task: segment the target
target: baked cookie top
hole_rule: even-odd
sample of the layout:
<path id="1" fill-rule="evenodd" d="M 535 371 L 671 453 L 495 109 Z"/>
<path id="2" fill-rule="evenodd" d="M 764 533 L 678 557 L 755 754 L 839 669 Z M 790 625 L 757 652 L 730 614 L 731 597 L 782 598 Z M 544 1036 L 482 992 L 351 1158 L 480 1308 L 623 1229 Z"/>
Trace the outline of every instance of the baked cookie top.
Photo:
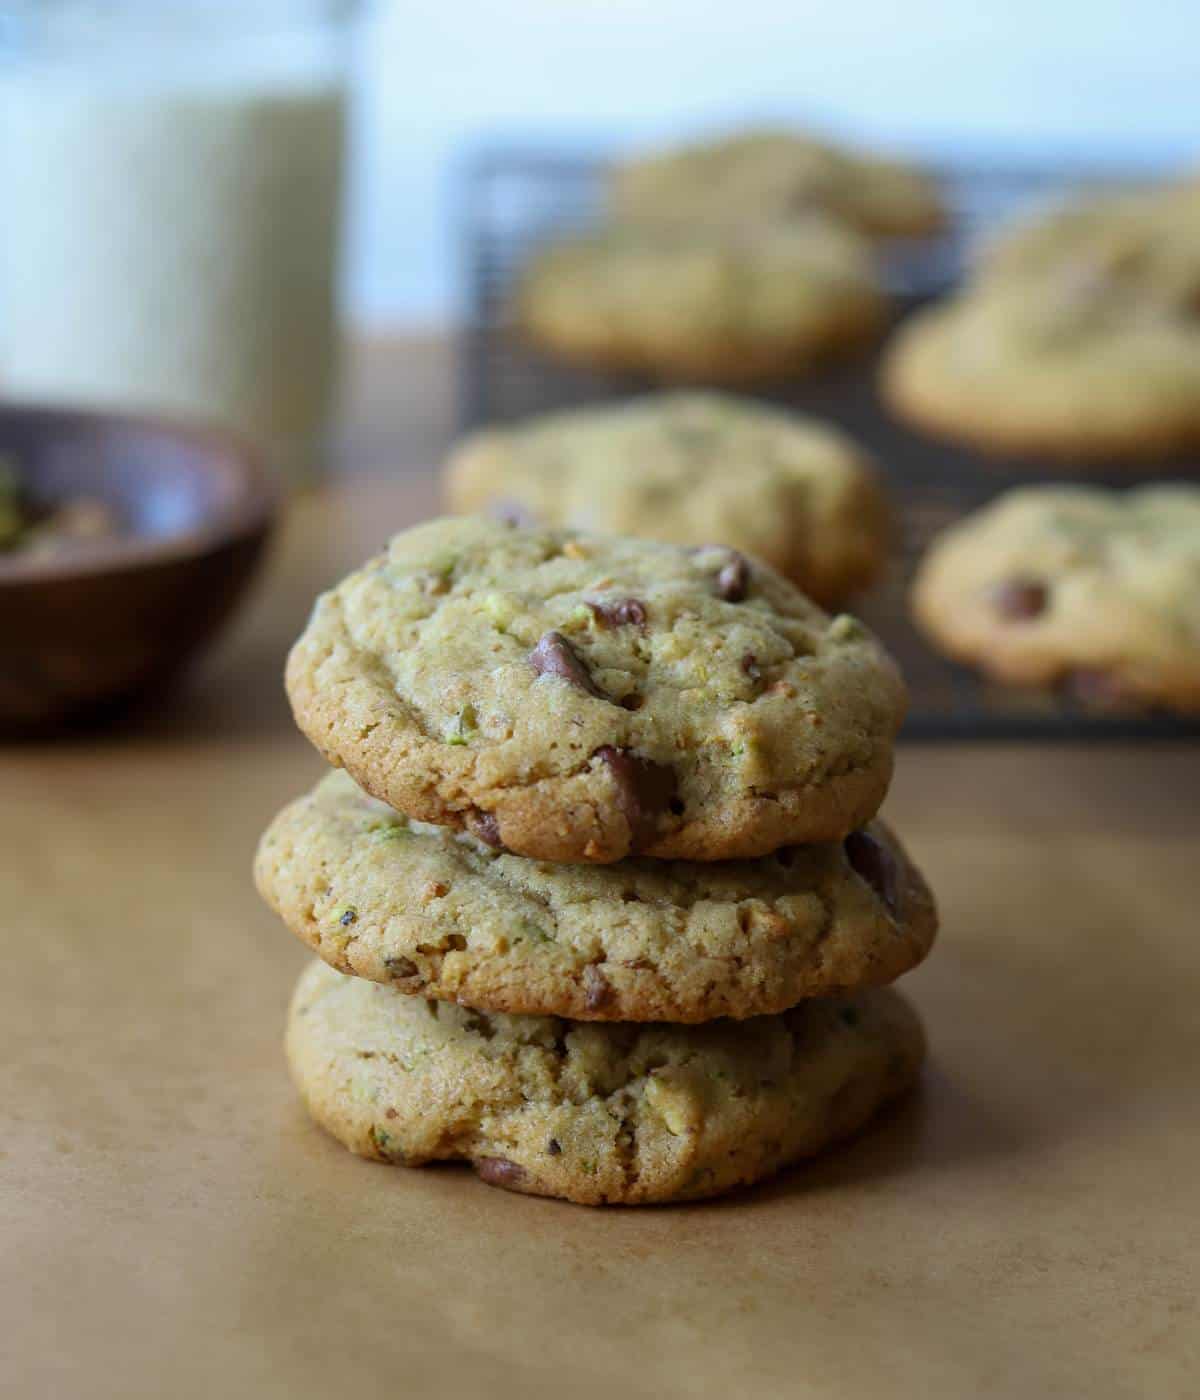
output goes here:
<path id="1" fill-rule="evenodd" d="M 779 1016 L 693 1026 L 574 1023 L 553 1018 L 487 1015 L 345 976 L 316 961 L 301 976 L 288 1017 L 287 1052 L 294 1079 L 314 1118 L 355 1153 L 387 1162 L 414 1166 L 433 1160 L 466 1160 L 489 1185 L 589 1204 L 631 1204 L 702 1198 L 754 1182 L 858 1129 L 886 1101 L 913 1084 L 925 1052 L 921 1025 L 908 1005 L 889 990 L 866 991 L 843 999 L 809 1001 Z"/>
<path id="2" fill-rule="evenodd" d="M 447 502 L 454 512 L 479 512 L 534 523 L 630 534 L 690 545 L 718 542 L 758 555 L 822 603 L 836 602 L 872 580 L 881 567 L 887 547 L 887 513 L 882 491 L 865 455 L 837 428 L 797 414 L 716 393 L 677 392 L 649 395 L 610 406 L 564 411 L 474 433 L 452 451 L 444 481 Z"/>
<path id="3" fill-rule="evenodd" d="M 785 226 L 747 225 L 724 227 L 622 225 L 547 246 L 531 260 L 519 281 L 515 309 L 518 321 L 532 338 L 553 351 L 588 363 L 649 372 L 665 378 L 699 376 L 735 383 L 798 369 L 817 358 L 874 336 L 883 328 L 888 308 L 869 245 L 851 230 L 823 218 L 811 217 Z"/>
<path id="4" fill-rule="evenodd" d="M 913 611 L 930 636 L 946 650 L 1008 681 L 1033 684 L 1067 683 L 1081 699 L 1098 705 L 1133 701 L 1191 710 L 1200 709 L 1200 487 L 1169 484 L 1121 492 L 1079 487 L 1043 487 L 1014 490 L 948 530 L 933 544 L 915 579 Z"/>
<path id="5" fill-rule="evenodd" d="M 410 821 L 361 793 L 349 777 L 335 773 L 281 813 L 264 835 L 255 864 L 258 889 L 290 928 L 335 968 L 401 989 L 490 1011 L 559 1015 L 581 1020 L 696 1021 L 776 1013 L 805 998 L 893 980 L 925 957 L 934 939 L 937 919 L 929 890 L 892 833 L 878 821 L 840 842 L 790 847 L 754 861 L 697 863 L 632 859 L 609 865 L 555 865 L 498 852 L 468 834 Z"/>
<path id="6" fill-rule="evenodd" d="M 929 428 L 993 447 L 1068 457 L 1146 457 L 1164 454 L 1200 441 L 1200 218 L 1177 196 L 1131 196 L 1063 211 L 1002 240 L 985 259 L 978 275 L 960 296 L 911 318 L 898 332 L 885 358 L 883 387 L 898 410 Z"/>
<path id="7" fill-rule="evenodd" d="M 761 129 L 696 143 L 618 165 L 611 180 L 611 206 L 617 219 L 702 222 L 796 219 L 819 209 L 871 235 L 918 236 L 935 232 L 945 221 L 945 210 L 934 180 L 914 165 L 851 150 L 787 129 Z"/>
<path id="8" fill-rule="evenodd" d="M 1136 265 L 1151 279 L 1159 265 L 1166 267 L 1181 259 L 1195 267 L 1194 237 L 1200 232 L 1200 184 L 1175 184 L 1114 193 L 1089 199 L 1075 200 L 1033 213 L 987 241 L 981 249 L 972 280 L 1049 276 L 1056 279 L 1071 267 L 1080 265 L 1089 272 L 1132 271 Z"/>
<path id="9" fill-rule="evenodd" d="M 345 767 L 367 791 L 410 817 L 463 828 L 519 854 L 550 860 L 609 862 L 633 853 L 693 859 L 748 858 L 794 842 L 841 838 L 870 820 L 886 792 L 906 692 L 893 663 L 865 627 L 846 615 L 831 619 L 772 569 L 725 547 L 694 550 L 648 541 L 561 530 L 515 528 L 477 518 L 434 520 L 395 536 L 387 550 L 319 599 L 307 627 L 288 659 L 287 686 L 299 727 L 335 766 Z"/>

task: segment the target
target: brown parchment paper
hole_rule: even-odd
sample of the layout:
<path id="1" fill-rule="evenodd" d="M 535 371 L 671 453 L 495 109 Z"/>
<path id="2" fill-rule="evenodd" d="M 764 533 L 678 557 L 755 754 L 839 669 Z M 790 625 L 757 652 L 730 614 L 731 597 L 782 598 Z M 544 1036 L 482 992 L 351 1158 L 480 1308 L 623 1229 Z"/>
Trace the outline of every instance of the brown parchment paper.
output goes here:
<path id="1" fill-rule="evenodd" d="M 933 1057 L 921 1093 L 845 1149 L 736 1199 L 682 1208 L 596 1211 L 500 1193 L 458 1167 L 409 1172 L 355 1160 L 305 1120 L 285 1075 L 279 1044 L 285 1002 L 305 954 L 255 901 L 248 866 L 258 832 L 279 805 L 314 780 L 321 764 L 289 726 L 277 676 L 283 652 L 317 586 L 424 505 L 406 489 L 311 500 L 298 510 L 266 586 L 236 633 L 170 707 L 112 735 L 0 750 L 0 1393 L 16 1397 L 393 1396 L 751 1397 L 1180 1396 L 1196 1393 L 1200 1238 L 1200 1067 L 1199 754 L 1183 750 L 906 749 L 888 810 L 941 896 L 945 934 L 929 963 L 906 982 L 928 1023 Z"/>

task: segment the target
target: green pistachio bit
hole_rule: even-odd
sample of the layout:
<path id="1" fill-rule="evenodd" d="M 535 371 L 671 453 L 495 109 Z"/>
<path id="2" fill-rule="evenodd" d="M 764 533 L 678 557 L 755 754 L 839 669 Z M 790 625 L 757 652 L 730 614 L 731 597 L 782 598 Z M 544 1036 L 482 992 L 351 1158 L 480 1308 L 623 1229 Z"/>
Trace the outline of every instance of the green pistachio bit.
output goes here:
<path id="1" fill-rule="evenodd" d="M 385 1129 L 377 1125 L 373 1125 L 370 1134 L 373 1145 L 385 1159 L 394 1163 L 403 1163 L 404 1155 L 393 1135 Z"/>
<path id="2" fill-rule="evenodd" d="M 585 1174 L 592 1175 L 596 1173 L 596 1161 L 588 1159 L 580 1162 L 580 1168 Z"/>
<path id="3" fill-rule="evenodd" d="M 462 707 L 453 721 L 445 741 L 452 746 L 464 746 L 468 744 L 469 739 L 477 733 L 477 722 L 476 711 L 472 705 L 467 704 Z"/>
<path id="4" fill-rule="evenodd" d="M 378 819 L 372 819 L 366 822 L 362 828 L 363 834 L 373 842 L 380 843 L 396 840 L 407 833 L 408 825 L 405 820 L 397 816 L 396 818 Z"/>
<path id="5" fill-rule="evenodd" d="M 589 626 L 593 620 L 594 615 L 591 609 L 585 604 L 578 604 L 572 609 L 566 621 L 569 628 L 575 630 Z"/>
<path id="6" fill-rule="evenodd" d="M 376 844 L 383 844 L 398 840 L 408 835 L 408 828 L 403 822 L 379 824 L 368 829 L 369 839 Z"/>
<path id="7" fill-rule="evenodd" d="M 518 927 L 521 936 L 537 943 L 546 943 L 552 941 L 550 937 L 538 923 L 528 919 L 520 919 Z"/>
<path id="8" fill-rule="evenodd" d="M 499 632 L 505 632 L 516 616 L 516 608 L 508 597 L 500 593 L 489 593 L 483 598 L 482 605 L 484 610 Z"/>
<path id="9" fill-rule="evenodd" d="M 829 635 L 836 641 L 863 641 L 868 639 L 870 635 L 866 627 L 856 618 L 847 614 L 840 614 L 832 620 L 829 630 Z"/>
<path id="10" fill-rule="evenodd" d="M 746 752 L 746 744 L 741 741 L 732 744 L 730 750 L 731 756 L 738 757 L 742 755 Z"/>

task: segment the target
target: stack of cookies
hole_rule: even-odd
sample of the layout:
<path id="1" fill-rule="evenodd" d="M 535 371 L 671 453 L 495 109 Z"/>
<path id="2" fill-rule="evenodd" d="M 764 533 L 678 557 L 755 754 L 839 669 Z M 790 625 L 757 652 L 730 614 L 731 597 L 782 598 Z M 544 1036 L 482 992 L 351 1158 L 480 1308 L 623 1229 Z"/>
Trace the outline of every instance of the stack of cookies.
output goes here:
<path id="1" fill-rule="evenodd" d="M 759 1179 L 853 1131 L 915 1079 L 924 1050 L 919 1021 L 885 985 L 926 956 L 937 926 L 931 894 L 890 831 L 873 818 L 886 792 L 905 692 L 893 665 L 864 627 L 845 615 L 831 619 L 772 569 L 723 546 L 703 549 L 560 529 L 523 529 L 466 518 L 430 522 L 394 538 L 387 551 L 323 596 L 288 662 L 288 689 L 299 726 L 339 771 L 280 814 L 262 840 L 255 870 L 263 897 L 320 957 L 302 976 L 291 1005 L 286 1050 L 312 1116 L 356 1153 L 398 1164 L 464 1159 L 491 1185 L 589 1203 L 637 1203 L 707 1197 Z"/>

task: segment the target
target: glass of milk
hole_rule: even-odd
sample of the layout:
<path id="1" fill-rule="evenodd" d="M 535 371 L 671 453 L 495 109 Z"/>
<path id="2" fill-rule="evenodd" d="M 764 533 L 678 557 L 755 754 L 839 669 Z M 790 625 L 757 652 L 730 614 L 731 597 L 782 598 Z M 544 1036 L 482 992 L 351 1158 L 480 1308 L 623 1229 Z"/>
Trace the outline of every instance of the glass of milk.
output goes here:
<path id="1" fill-rule="evenodd" d="M 333 397 L 337 351 L 336 293 L 346 81 L 355 4 L 328 0 L 0 0 L 0 393 L 11 398 L 163 411 L 225 424 L 257 440 L 285 472 L 305 476 L 319 460 Z"/>

